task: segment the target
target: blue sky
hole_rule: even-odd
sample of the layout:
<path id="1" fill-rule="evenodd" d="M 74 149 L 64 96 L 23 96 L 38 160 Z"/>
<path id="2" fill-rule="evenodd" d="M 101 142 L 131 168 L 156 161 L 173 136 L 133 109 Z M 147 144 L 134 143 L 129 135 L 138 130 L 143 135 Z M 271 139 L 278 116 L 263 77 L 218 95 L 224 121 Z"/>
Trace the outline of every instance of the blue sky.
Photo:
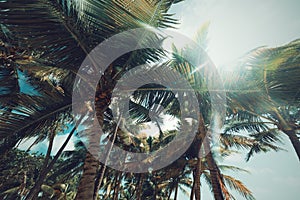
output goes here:
<path id="1" fill-rule="evenodd" d="M 173 7 L 171 10 L 180 21 L 178 31 L 188 36 L 192 37 L 198 28 L 205 22 L 210 21 L 208 53 L 215 64 L 219 67 L 228 67 L 233 66 L 235 62 L 247 52 L 257 47 L 264 46 L 276 47 L 287 43 L 300 37 L 300 0 L 211 0 L 187 0 Z M 295 200 L 300 199 L 300 172 L 299 162 L 293 149 L 287 138 L 283 135 L 284 147 L 287 151 L 283 151 L 278 153 L 271 152 L 266 154 L 255 155 L 249 162 L 245 162 L 244 155 L 234 155 L 225 160 L 224 163 L 238 166 L 248 170 L 252 173 L 251 174 L 239 173 L 231 174 L 243 181 L 253 192 L 257 200 Z M 204 186 L 202 198 L 205 200 L 213 199 L 208 189 Z M 185 197 L 180 194 L 180 199 L 189 199 Z M 237 200 L 242 199 L 242 197 L 237 196 Z"/>

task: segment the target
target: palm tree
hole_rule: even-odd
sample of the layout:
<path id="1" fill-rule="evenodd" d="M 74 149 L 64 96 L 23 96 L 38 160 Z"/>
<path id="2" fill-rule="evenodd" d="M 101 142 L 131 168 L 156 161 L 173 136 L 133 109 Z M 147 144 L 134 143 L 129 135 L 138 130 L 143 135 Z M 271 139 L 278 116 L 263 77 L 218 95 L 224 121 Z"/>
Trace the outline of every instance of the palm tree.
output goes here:
<path id="1" fill-rule="evenodd" d="M 265 151 L 267 149 L 258 145 L 269 143 L 269 148 L 276 150 L 281 149 L 275 146 L 274 142 L 280 141 L 280 136 L 282 132 L 289 138 L 294 148 L 299 160 L 300 160 L 299 123 L 299 82 L 300 66 L 299 53 L 300 41 L 296 40 L 286 45 L 275 48 L 268 48 L 264 47 L 258 48 L 252 51 L 240 62 L 236 72 L 231 72 L 231 76 L 235 79 L 234 83 L 230 79 L 224 80 L 227 84 L 229 108 L 228 111 L 232 120 L 226 131 L 236 131 L 245 130 L 249 132 L 252 137 L 256 139 L 259 143 L 252 148 L 248 155 L 248 160 L 254 152 Z M 236 85 L 236 81 L 240 84 Z"/>
<path id="2" fill-rule="evenodd" d="M 1 199 L 24 199 L 29 192 L 33 185 L 35 185 L 40 174 L 38 170 L 42 168 L 45 160 L 45 156 L 36 154 L 30 154 L 27 152 L 14 149 L 16 150 L 9 151 L 5 157 L 1 158 L 1 175 L 1 179 L 0 194 Z M 82 170 L 81 166 L 84 160 L 82 153 L 83 151 L 78 151 L 74 152 L 63 153 L 69 155 L 60 159 L 56 162 L 52 169 L 48 174 L 49 176 L 45 178 L 44 182 L 41 186 L 39 192 L 43 193 L 43 197 L 47 196 L 52 198 L 56 198 L 59 196 L 70 196 L 76 192 L 76 186 L 78 183 L 79 175 L 78 171 Z"/>
<path id="3" fill-rule="evenodd" d="M 4 68 L 1 78 L 5 78 L 8 82 L 1 81 L 1 87 L 4 91 L 1 100 L 1 154 L 12 148 L 25 137 L 31 137 L 43 134 L 47 137 L 49 131 L 57 122 L 61 123 L 56 127 L 60 129 L 72 119 L 70 115 L 72 86 L 73 81 L 80 64 L 89 52 L 100 42 L 114 34 L 130 28 L 142 27 L 146 24 L 160 28 L 170 27 L 175 21 L 166 13 L 171 5 L 179 1 L 108 1 L 60 1 L 30 0 L 25 2 L 9 1 L 1 1 L 1 12 L 0 17 L 1 31 L 1 46 L 4 46 L 4 54 L 3 58 Z M 87 153 L 82 177 L 79 187 L 77 198 L 91 199 L 95 191 L 90 189 L 95 187 L 94 179 L 98 170 L 99 164 L 88 151 Z M 113 77 L 117 72 L 116 66 L 122 66 L 122 73 L 138 64 L 145 63 L 148 59 L 156 60 L 159 54 L 152 50 L 143 50 L 134 57 L 129 54 L 115 62 L 105 74 L 101 80 L 105 82 Z M 112 80 L 107 86 L 102 84 L 97 94 L 99 98 L 96 104 L 100 112 L 99 116 L 103 115 L 110 101 L 110 95 L 116 80 Z M 21 71 L 29 83 L 38 91 L 38 95 L 26 94 L 22 93 L 18 80 Z M 34 198 L 34 194 L 26 199 Z"/>
<path id="4" fill-rule="evenodd" d="M 204 55 L 187 46 L 183 51 L 174 47 L 171 61 L 167 62 L 168 66 L 181 73 L 189 82 L 198 97 L 200 114 L 198 119 L 199 125 L 197 135 L 192 145 L 186 153 L 168 167 L 151 173 L 138 175 L 114 171 L 103 165 L 87 150 L 81 147 L 74 152 L 62 153 L 71 136 L 76 133 L 75 121 L 83 119 L 85 114 L 89 112 L 89 107 L 84 108 L 81 116 L 71 116 L 73 83 L 78 70 L 83 60 L 94 47 L 107 38 L 124 30 L 141 27 L 148 25 L 161 28 L 171 27 L 176 21 L 167 13 L 171 5 L 179 0 L 148 1 L 144 0 L 134 1 L 120 0 L 106 1 L 84 0 L 79 1 L 63 0 L 52 1 L 40 0 L 16 1 L 6 0 L 0 2 L 1 47 L 0 98 L 0 152 L 7 156 L 16 145 L 25 138 L 36 137 L 35 144 L 45 139 L 49 140 L 48 152 L 39 168 L 43 172 L 31 182 L 30 187 L 16 187 L 28 192 L 27 199 L 35 199 L 39 191 L 44 191 L 46 196 L 52 196 L 57 183 L 65 183 L 69 180 L 79 185 L 75 199 L 91 199 L 104 198 L 108 199 L 129 198 L 143 199 L 170 198 L 174 190 L 176 200 L 178 192 L 182 185 L 190 187 L 197 200 L 201 198 L 201 177 L 204 177 L 211 186 L 215 199 L 228 199 L 232 198 L 226 186 L 234 188 L 241 192 L 246 199 L 253 199 L 251 192 L 239 181 L 230 176 L 224 175 L 210 146 L 212 141 L 208 134 L 212 125 L 210 96 L 204 77 L 205 71 L 197 68 L 183 58 L 188 55 L 201 63 L 208 61 Z M 250 149 L 249 157 L 258 150 L 280 149 L 272 143 L 278 140 L 273 126 L 287 134 L 298 153 L 299 141 L 296 134 L 299 129 L 299 93 L 297 88 L 298 78 L 297 55 L 299 42 L 297 41 L 278 49 L 260 49 L 254 54 L 256 58 L 251 63 L 251 73 L 245 73 L 248 86 L 253 86 L 253 80 L 259 86 L 260 92 L 249 92 L 244 96 L 239 93 L 229 92 L 228 119 L 232 119 L 219 139 L 224 148 L 239 147 Z M 138 138 L 120 131 L 118 123 L 112 122 L 111 111 L 111 97 L 113 89 L 121 76 L 134 67 L 151 61 L 152 65 L 166 53 L 151 49 L 145 49 L 125 54 L 111 64 L 100 79 L 96 93 L 96 103 L 97 119 L 108 134 L 108 139 L 128 150 L 143 152 L 159 149 L 170 141 L 176 135 L 176 131 L 164 132 L 157 121 L 160 130 L 159 137 Z M 177 117 L 181 114 L 175 94 L 156 84 L 149 84 L 132 94 L 134 99 L 130 104 L 130 116 L 139 123 L 149 122 L 149 112 L 157 103 L 167 109 L 167 114 Z M 51 159 L 50 156 L 55 135 L 71 125 L 72 130 L 58 154 Z M 85 136 L 92 147 L 99 150 L 100 134 L 90 133 Z M 200 46 L 206 48 L 207 25 L 200 30 L 196 39 Z M 235 135 L 231 132 L 244 129 L 254 132 L 250 137 Z M 162 42 L 163 38 L 154 35 L 142 41 L 149 44 L 154 41 Z M 26 82 L 35 92 L 25 92 L 20 81 Z M 68 162 L 59 162 L 59 156 L 68 156 Z M 284 98 L 281 94 L 284 88 L 290 88 Z M 198 157 L 201 150 L 207 154 L 204 158 Z M 262 101 L 253 100 L 255 95 L 262 97 Z M 21 175 L 24 181 L 30 172 L 27 172 Z M 82 174 L 80 182 L 76 183 L 78 174 Z M 65 191 L 58 194 L 66 198 Z M 194 184 L 190 181 L 193 172 Z M 264 61 L 262 70 L 260 60 Z M 261 72 L 253 75 L 254 70 Z M 57 175 L 65 172 L 69 172 L 64 175 Z M 133 184 L 138 186 L 136 191 Z M 74 196 L 74 189 L 70 195 Z"/>
<path id="5" fill-rule="evenodd" d="M 249 200 L 253 200 L 255 199 L 251 191 L 240 181 L 236 179 L 235 178 L 225 174 L 222 172 L 221 174 L 222 178 L 223 176 L 224 182 L 221 183 L 222 187 L 222 192 L 224 193 L 225 199 L 234 199 L 233 195 L 231 194 L 230 193 L 228 187 L 231 189 L 233 189 L 246 199 Z M 203 171 L 202 173 L 204 178 L 212 190 L 213 185 L 212 187 L 211 183 L 212 184 L 211 180 L 210 175 L 211 174 L 207 173 L 207 164 L 204 164 L 202 169 Z M 236 171 L 247 172 L 247 171 L 234 166 L 220 165 L 219 164 L 219 169 L 223 169 L 221 170 L 223 171 L 228 170 Z"/>
<path id="6" fill-rule="evenodd" d="M 23 151 L 17 150 L 12 150 L 7 153 L 6 156 L 1 157 L 1 164 L 0 166 L 1 172 L 0 199 L 19 199 L 23 197 L 27 194 L 30 187 L 36 179 L 38 175 L 37 171 L 35 169 L 42 166 L 42 162 L 43 160 L 41 155 L 37 155 L 35 154 L 31 155 Z"/>
<path id="7" fill-rule="evenodd" d="M 217 164 L 215 157 L 212 152 L 210 145 L 211 139 L 207 137 L 211 121 L 210 120 L 210 111 L 211 105 L 209 100 L 210 96 L 209 92 L 203 77 L 205 77 L 205 70 L 202 68 L 198 69 L 183 58 L 188 54 L 192 60 L 197 60 L 202 59 L 199 63 L 206 63 L 207 59 L 203 52 L 195 52 L 195 50 L 190 47 L 186 47 L 179 51 L 174 45 L 173 50 L 173 59 L 167 64 L 181 73 L 189 81 L 197 95 L 199 106 L 201 112 L 198 119 L 196 119 L 199 123 L 198 131 L 195 140 L 189 149 L 183 157 L 187 156 L 188 160 L 198 159 L 197 164 L 193 166 L 194 181 L 191 198 L 195 195 L 196 199 L 200 199 L 200 178 L 202 173 L 201 168 L 202 163 L 200 154 L 202 147 L 206 154 L 205 159 L 209 167 L 207 168 L 210 172 L 210 178 L 215 199 L 224 199 L 224 195 L 228 200 L 229 194 L 225 185 L 225 181 Z M 169 95 L 169 91 L 161 88 L 163 86 L 155 85 L 147 85 L 148 90 L 142 89 L 134 93 L 135 103 L 131 111 L 133 116 L 138 118 L 139 121 L 146 121 L 150 119 L 147 116 L 152 106 L 155 102 L 160 102 L 165 108 L 169 108 L 168 113 L 178 118 L 178 104 L 173 100 L 168 100 L 168 97 L 175 98 Z M 222 145 L 227 147 L 235 145 L 239 147 L 250 148 L 255 144 L 253 139 L 236 135 L 230 135 L 230 136 L 223 134 L 221 138 Z M 204 49 L 206 44 L 205 41 L 207 32 L 208 24 L 205 24 L 200 30 L 197 35 L 196 40 Z M 179 175 L 182 168 L 178 168 L 172 171 L 178 171 L 177 175 Z M 151 98 L 151 95 L 158 98 Z M 172 178 L 176 180 L 176 175 Z M 148 102 L 144 100 L 148 98 Z M 168 177 L 170 176 L 164 175 L 164 176 Z"/>
<path id="8" fill-rule="evenodd" d="M 204 65 L 208 62 L 207 57 L 201 50 L 197 51 L 191 47 L 186 47 L 182 50 L 178 50 L 174 45 L 173 50 L 173 61 L 170 62 L 170 66 L 171 66 L 182 73 L 188 79 L 194 90 L 198 99 L 200 112 L 197 120 L 199 124 L 195 145 L 197 147 L 193 150 L 197 153 L 193 153 L 198 156 L 198 163 L 197 168 L 194 173 L 195 173 L 195 179 L 196 183 L 195 187 L 195 191 L 197 199 L 199 199 L 200 190 L 200 186 L 198 181 L 200 180 L 200 161 L 201 157 L 199 157 L 201 151 L 202 145 L 206 156 L 206 159 L 208 163 L 211 177 L 213 192 L 215 199 L 220 200 L 224 199 L 221 187 L 222 178 L 220 174 L 214 158 L 212 154 L 210 144 L 211 142 L 208 135 L 208 126 L 215 122 L 211 122 L 211 112 L 210 110 L 212 107 L 210 100 L 210 94 L 209 89 L 204 77 L 208 75 L 205 67 L 201 68 L 200 66 L 193 66 L 193 63 L 190 63 L 183 59 L 182 59 L 185 55 L 189 55 L 190 58 L 193 62 Z M 206 50 L 207 33 L 208 25 L 209 24 L 205 24 L 202 28 L 200 28 L 196 36 L 196 40 L 199 46 Z"/>

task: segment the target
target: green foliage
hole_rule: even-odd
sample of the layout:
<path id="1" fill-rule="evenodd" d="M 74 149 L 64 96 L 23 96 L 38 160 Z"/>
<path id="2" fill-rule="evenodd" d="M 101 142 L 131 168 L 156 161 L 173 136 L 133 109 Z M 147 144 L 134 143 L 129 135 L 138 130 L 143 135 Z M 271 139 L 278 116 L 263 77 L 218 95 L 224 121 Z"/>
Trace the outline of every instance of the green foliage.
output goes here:
<path id="1" fill-rule="evenodd" d="M 0 183 L 1 181 L 0 191 L 1 195 L 0 196 L 1 199 L 16 199 L 22 195 L 22 190 L 24 195 L 26 194 L 24 189 L 28 189 L 32 185 L 33 185 L 38 175 L 39 169 L 43 163 L 43 156 L 35 154 L 29 154 L 23 151 L 16 150 L 12 150 L 2 157 L 0 161 Z M 11 190 L 12 188 L 16 188 L 16 190 Z"/>
<path id="2" fill-rule="evenodd" d="M 1 183 L 0 188 L 0 199 L 20 199 L 26 195 L 34 184 L 38 177 L 39 173 L 44 161 L 44 156 L 41 154 L 29 153 L 15 149 L 13 149 L 1 158 L 0 163 L 0 179 Z M 76 191 L 79 180 L 79 174 L 82 169 L 82 167 L 84 156 L 78 157 L 77 152 L 72 152 L 66 157 L 57 161 L 41 188 L 42 196 L 43 199 L 58 199 L 63 196 L 69 197 L 66 199 L 73 199 L 71 197 Z"/>
<path id="3" fill-rule="evenodd" d="M 109 1 L 103 0 L 58 0 L 54 1 L 38 0 L 15 1 L 11 0 L 2 0 L 0 4 L 0 168 L 0 199 L 22 199 L 34 187 L 45 160 L 44 155 L 30 154 L 14 148 L 23 139 L 35 137 L 34 145 L 46 139 L 52 138 L 57 134 L 63 132 L 75 121 L 70 114 L 74 79 L 83 60 L 92 49 L 104 40 L 117 33 L 130 29 L 151 26 L 158 28 L 170 28 L 178 22 L 167 12 L 172 5 L 182 0 L 137 0 L 133 1 L 113 0 Z M 282 131 L 299 131 L 299 102 L 300 98 L 299 85 L 300 42 L 297 40 L 278 48 L 259 48 L 249 53 L 245 60 L 241 61 L 237 72 L 224 77 L 227 96 L 226 124 L 220 137 L 222 156 L 227 156 L 236 149 L 248 149 L 247 160 L 255 153 L 282 150 L 277 145 Z M 176 136 L 178 130 L 164 131 L 160 128 L 161 120 L 158 116 L 155 119 L 160 132 L 158 136 L 141 136 L 119 129 L 112 120 L 111 93 L 120 77 L 137 65 L 148 64 L 145 73 L 165 65 L 178 72 L 190 83 L 199 101 L 199 109 L 204 119 L 200 128 L 207 129 L 211 126 L 211 102 L 207 84 L 206 71 L 201 66 L 206 65 L 208 61 L 203 50 L 188 46 L 178 50 L 174 45 L 170 60 L 165 63 L 158 63 L 166 59 L 169 52 L 152 49 L 145 49 L 127 53 L 113 62 L 100 79 L 96 95 L 96 107 L 104 117 L 104 130 L 107 135 L 106 140 L 111 139 L 115 129 L 117 134 L 115 143 L 125 150 L 139 152 L 151 152 L 163 148 Z M 198 137 L 184 154 L 166 168 L 156 171 L 143 174 L 123 173 L 108 168 L 105 172 L 99 193 L 99 199 L 168 199 L 180 189 L 183 193 L 187 194 L 186 189 L 194 190 L 193 183 L 204 179 L 210 187 L 214 187 L 212 183 L 213 174 L 208 162 L 208 158 L 198 159 L 201 141 Z M 82 142 L 78 142 L 74 151 L 65 151 L 47 175 L 41 186 L 39 199 L 74 199 L 85 159 L 86 150 Z M 139 125 L 150 121 L 149 112 L 158 110 L 157 104 L 163 106 L 168 114 L 180 119 L 179 103 L 176 99 L 176 92 L 172 92 L 167 87 L 156 84 L 147 84 L 134 91 L 130 104 L 130 121 Z M 223 173 L 223 169 L 242 171 L 238 167 L 217 165 L 217 159 L 213 157 L 215 171 L 224 196 L 229 199 L 235 199 L 229 192 L 228 187 L 237 191 L 246 199 L 254 199 L 250 190 L 238 180 Z M 194 39 L 206 51 L 209 23 L 206 23 L 198 32 Z M 149 34 L 137 43 L 148 45 L 155 43 L 162 44 L 164 37 Z M 31 86 L 36 93 L 30 94 L 22 92 L 22 81 Z M 172 74 L 154 74 L 165 80 L 173 80 Z M 199 168 L 199 180 L 191 180 Z M 203 65 L 195 66 L 183 58 L 188 58 L 193 62 Z M 168 156 L 172 156 L 174 152 L 168 152 Z M 180 122 L 178 126 L 188 122 Z"/>

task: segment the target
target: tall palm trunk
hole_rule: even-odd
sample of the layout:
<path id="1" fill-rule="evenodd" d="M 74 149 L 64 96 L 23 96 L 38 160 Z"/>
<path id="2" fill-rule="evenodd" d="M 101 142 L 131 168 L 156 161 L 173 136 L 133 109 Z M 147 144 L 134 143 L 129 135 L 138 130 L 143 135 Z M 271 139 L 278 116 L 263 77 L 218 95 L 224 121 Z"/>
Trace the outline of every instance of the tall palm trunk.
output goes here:
<path id="1" fill-rule="evenodd" d="M 170 200 L 172 192 L 173 192 L 173 188 L 171 188 L 168 195 L 168 200 Z"/>
<path id="2" fill-rule="evenodd" d="M 196 170 L 194 176 L 194 187 L 193 189 L 195 197 L 196 200 L 201 200 L 201 179 L 200 181 L 201 175 L 201 162 L 202 162 L 200 157 L 199 156 L 197 163 Z M 192 198 L 193 200 L 193 197 Z"/>
<path id="3" fill-rule="evenodd" d="M 175 190 L 174 199 L 175 200 L 177 200 L 178 192 L 178 186 L 179 188 L 178 182 L 177 182 Z"/>
<path id="4" fill-rule="evenodd" d="M 83 173 L 78 187 L 78 191 L 75 200 L 92 200 L 97 198 L 98 192 L 97 188 L 101 185 L 106 167 L 105 164 L 101 167 L 100 172 L 101 175 L 99 179 L 97 185 L 95 184 L 97 177 L 97 173 L 99 169 L 100 164 L 97 157 L 96 159 L 93 155 L 98 155 L 100 147 L 101 130 L 94 130 L 88 134 L 89 140 L 89 152 L 87 152 L 85 162 L 84 161 Z M 101 128 L 103 125 L 104 112 L 110 104 L 111 100 L 112 89 L 114 88 L 115 84 L 111 79 L 111 72 L 113 67 L 111 64 L 110 66 L 103 76 L 102 75 L 100 83 L 104 83 L 103 85 L 99 84 L 97 89 L 96 94 L 97 99 L 95 103 L 96 115 L 97 116 L 94 120 L 94 124 L 99 123 Z"/>
<path id="5" fill-rule="evenodd" d="M 299 139 L 296 134 L 296 131 L 292 129 L 293 130 L 283 130 L 283 132 L 289 137 L 289 141 L 290 140 L 297 155 L 300 162 L 300 143 Z"/>
<path id="6" fill-rule="evenodd" d="M 215 200 L 224 200 L 224 198 L 220 182 L 220 175 L 219 171 L 215 162 L 210 148 L 209 143 L 204 141 L 204 147 L 206 155 L 206 159 L 209 169 L 210 173 L 210 177 L 213 191 Z"/>
<path id="7" fill-rule="evenodd" d="M 95 188 L 95 184 L 97 172 L 99 168 L 100 164 L 97 157 L 94 156 L 99 154 L 101 133 L 100 131 L 95 130 L 90 132 L 89 133 L 89 146 L 84 163 L 83 169 L 83 173 L 80 180 L 75 200 L 79 200 L 86 199 L 92 200 L 98 196 L 94 194 Z M 103 119 L 101 116 L 97 116 L 97 118 L 95 118 L 93 123 L 98 123 L 102 126 Z"/>
<path id="8" fill-rule="evenodd" d="M 86 153 L 86 157 L 84 162 L 83 171 L 79 184 L 78 189 L 75 200 L 79 200 L 86 199 L 93 200 L 97 195 L 95 197 L 94 193 L 95 189 L 95 184 L 97 172 L 99 168 L 100 164 L 98 160 L 99 159 L 94 156 L 98 155 L 101 136 L 99 132 L 95 131 L 91 131 L 89 137 L 89 148 L 87 152 Z M 98 123 L 97 119 L 94 119 L 94 123 Z M 99 120 L 100 125 L 102 121 L 103 120 Z"/>
<path id="9" fill-rule="evenodd" d="M 204 147 L 204 152 L 206 156 L 206 160 L 209 168 L 212 187 L 215 200 L 224 200 L 224 198 L 221 187 L 221 184 L 219 180 L 220 178 L 220 174 L 212 154 L 211 149 L 209 142 L 209 140 L 207 134 L 207 129 L 205 125 L 204 119 L 201 113 L 199 115 L 199 125 L 198 130 L 202 143 Z M 196 193 L 198 192 L 199 194 L 199 188 L 196 187 L 195 192 Z M 202 149 L 197 149 L 199 150 L 199 154 L 198 158 L 200 158 L 200 150 Z"/>
<path id="10" fill-rule="evenodd" d="M 197 171 L 194 171 L 193 174 L 193 184 L 191 190 L 190 196 L 190 200 L 194 200 L 195 191 L 196 181 L 195 182 L 196 178 L 196 173 L 195 172 Z"/>
<path id="11" fill-rule="evenodd" d="M 191 191 L 190 200 L 193 200 L 195 195 L 196 200 L 200 200 L 201 198 L 201 184 L 200 180 L 201 174 L 201 162 L 202 164 L 201 157 L 201 152 L 202 142 L 200 141 L 204 140 L 202 138 L 204 137 L 201 131 L 205 131 L 205 130 L 199 127 L 198 133 L 198 137 L 195 139 L 197 139 L 195 144 L 197 153 L 197 161 L 195 169 L 193 171 L 193 186 Z"/>
<path id="12" fill-rule="evenodd" d="M 103 180 L 106 167 L 106 162 L 99 168 L 100 165 L 96 158 L 91 155 L 98 155 L 100 147 L 100 142 L 101 134 L 99 129 L 99 132 L 95 131 L 89 135 L 89 150 L 93 153 L 87 153 L 82 176 L 79 185 L 77 194 L 75 200 L 91 199 L 95 200 L 98 194 L 98 191 Z M 104 74 L 101 78 L 100 83 L 98 86 L 96 93 L 96 99 L 95 106 L 97 118 L 94 119 L 94 123 L 99 123 L 102 128 L 103 124 L 104 113 L 110 104 L 111 102 L 112 92 L 116 84 L 117 78 L 113 76 L 114 72 L 113 71 L 113 63 L 107 69 Z M 113 144 L 116 137 L 117 130 L 120 123 L 120 117 L 114 134 L 112 143 Z M 109 156 L 110 150 L 111 152 L 112 144 L 108 151 L 109 152 L 106 156 L 106 160 Z"/>
<path id="13" fill-rule="evenodd" d="M 117 135 L 117 131 L 118 131 L 121 120 L 121 116 L 119 116 L 119 118 L 113 134 L 111 137 L 112 138 L 111 145 L 106 147 L 108 148 L 105 154 L 106 156 L 105 160 L 103 164 L 100 168 L 97 175 L 96 176 L 94 191 L 93 199 L 96 200 L 98 195 L 98 192 L 100 188 L 101 184 L 103 180 L 106 169 L 106 165 L 112 149 L 114 143 Z"/>
<path id="14" fill-rule="evenodd" d="M 157 195 L 158 191 L 157 182 L 156 178 L 154 178 L 154 188 L 153 199 L 157 200 L 155 199 L 157 199 Z"/>
<path id="15" fill-rule="evenodd" d="M 78 191 L 75 200 L 92 200 L 94 195 L 95 179 L 97 172 L 98 166 L 99 168 L 99 163 L 97 159 L 88 151 L 87 151 L 83 169 L 83 173 L 81 178 L 80 183 L 78 187 Z"/>
<path id="16" fill-rule="evenodd" d="M 289 139 L 291 142 L 299 160 L 300 162 L 300 142 L 298 137 L 297 136 L 296 132 L 295 127 L 297 127 L 297 125 L 289 123 L 285 120 L 283 116 L 282 116 L 277 108 L 273 108 L 275 109 L 273 110 L 277 119 L 279 123 L 279 129 L 289 137 Z"/>
<path id="17" fill-rule="evenodd" d="M 143 174 L 139 174 L 138 177 L 139 175 L 138 185 L 136 193 L 136 198 L 137 200 L 141 200 L 142 193 L 143 179 Z"/>

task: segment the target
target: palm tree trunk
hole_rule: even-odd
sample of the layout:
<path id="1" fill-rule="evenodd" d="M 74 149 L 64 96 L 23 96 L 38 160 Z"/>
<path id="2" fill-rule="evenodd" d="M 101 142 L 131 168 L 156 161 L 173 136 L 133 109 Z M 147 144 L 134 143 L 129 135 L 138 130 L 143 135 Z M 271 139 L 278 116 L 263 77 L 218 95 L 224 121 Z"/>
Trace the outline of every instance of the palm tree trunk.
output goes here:
<path id="1" fill-rule="evenodd" d="M 97 199 L 98 194 L 99 193 L 95 194 L 95 185 L 96 177 L 100 164 L 98 160 L 99 159 L 94 156 L 98 155 L 101 135 L 101 133 L 97 131 L 91 131 L 89 135 L 89 148 L 87 152 L 86 153 L 86 157 L 84 162 L 83 171 L 79 184 L 76 195 L 75 200 L 81 200 L 86 199 L 90 200 Z M 101 120 L 97 121 L 97 119 L 94 119 L 94 123 L 100 123 L 103 121 Z"/>
<path id="2" fill-rule="evenodd" d="M 204 147 L 206 154 L 206 158 L 210 173 L 210 176 L 212 187 L 215 200 L 224 200 L 224 198 L 220 183 L 219 179 L 220 175 L 215 162 L 212 154 L 211 151 L 209 144 L 207 141 L 204 141 Z"/>
<path id="3" fill-rule="evenodd" d="M 190 200 L 194 200 L 195 191 L 196 181 L 196 174 L 194 170 L 193 175 L 193 184 L 191 190 L 190 196 Z"/>
<path id="4" fill-rule="evenodd" d="M 78 191 L 75 200 L 89 199 L 93 199 L 93 200 L 97 199 L 98 193 L 99 190 L 103 180 L 106 168 L 106 161 L 103 164 L 101 168 L 99 168 L 100 164 L 97 158 L 96 158 L 92 155 L 97 155 L 99 151 L 100 146 L 99 146 L 101 135 L 100 133 L 95 132 L 88 136 L 93 139 L 89 140 L 89 150 L 92 153 L 88 152 L 87 151 L 85 162 L 84 161 L 83 173 L 78 187 Z M 101 116 L 98 116 L 96 120 L 95 118 L 95 123 L 100 123 L 100 124 L 102 128 L 102 124 L 103 120 Z M 109 148 L 108 146 L 108 151 L 106 155 L 106 160 L 107 160 L 109 156 L 112 146 L 112 144 Z M 116 132 L 118 128 L 119 124 L 119 122 L 118 122 L 116 130 L 113 136 L 113 140 L 112 142 L 113 144 L 116 136 Z"/>
<path id="5" fill-rule="evenodd" d="M 78 191 L 75 200 L 79 200 L 86 199 L 93 200 L 97 199 L 99 189 L 101 185 L 104 175 L 106 169 L 106 165 L 104 163 L 101 168 L 99 168 L 100 164 L 98 160 L 94 155 L 98 155 L 100 147 L 100 143 L 101 135 L 102 134 L 101 130 L 94 130 L 88 135 L 89 139 L 89 148 L 86 154 L 86 158 L 84 163 L 83 172 L 78 188 Z M 99 122 L 101 128 L 103 126 L 103 114 L 110 102 L 109 96 L 103 95 L 104 97 L 97 102 L 96 103 L 97 116 L 94 120 L 95 126 L 96 128 Z M 98 178 L 97 174 L 100 174 Z"/>
<path id="6" fill-rule="evenodd" d="M 278 128 L 284 132 L 289 138 L 291 142 L 299 160 L 300 162 L 300 143 L 299 139 L 296 134 L 295 127 L 298 127 L 295 125 L 293 125 L 287 122 L 283 116 L 282 116 L 277 108 L 274 108 L 273 110 L 275 114 L 275 116 L 279 122 L 279 126 Z"/>
<path id="7" fill-rule="evenodd" d="M 204 119 L 201 113 L 199 115 L 199 122 L 198 133 L 200 137 L 204 147 L 204 152 L 206 156 L 206 160 L 209 168 L 210 173 L 210 177 L 215 200 L 224 200 L 224 197 L 222 192 L 221 185 L 219 180 L 220 176 L 218 169 L 212 154 L 211 149 L 209 142 L 209 140 L 207 134 L 207 130 L 205 124 Z M 200 150 L 202 149 L 197 149 L 199 150 L 199 154 L 198 158 L 200 158 Z M 196 187 L 195 193 L 197 193 L 197 189 Z"/>
<path id="8" fill-rule="evenodd" d="M 289 137 L 289 141 L 290 140 L 297 155 L 300 162 L 300 143 L 299 139 L 296 134 L 296 131 L 294 130 L 287 130 L 285 131 L 286 130 L 282 131 Z"/>
<path id="9" fill-rule="evenodd" d="M 136 198 L 137 200 L 141 200 L 142 193 L 143 179 L 143 174 L 139 174 L 138 187 L 137 186 Z"/>
<path id="10" fill-rule="evenodd" d="M 178 182 L 177 182 L 175 190 L 174 199 L 175 200 L 177 200 L 178 192 Z"/>
<path id="11" fill-rule="evenodd" d="M 199 113 L 199 117 L 198 121 L 199 125 L 198 126 L 198 131 L 196 139 L 196 146 L 197 164 L 193 174 L 194 176 L 194 180 L 193 184 L 192 193 L 190 197 L 191 200 L 193 200 L 193 195 L 195 195 L 195 199 L 198 200 L 202 199 L 201 198 L 201 184 L 200 180 L 201 174 L 201 160 L 203 152 L 201 150 L 202 144 L 207 133 L 207 131 L 202 113 Z M 198 99 L 200 98 L 198 95 Z"/>
<path id="12" fill-rule="evenodd" d="M 194 188 L 195 199 L 197 200 L 201 200 L 201 184 L 200 180 L 201 176 L 201 159 L 199 156 L 197 163 L 196 170 L 194 178 L 194 186 L 193 190 Z"/>
<path id="13" fill-rule="evenodd" d="M 154 185 L 155 187 L 154 188 L 153 199 L 156 200 L 157 198 L 158 189 L 157 184 L 157 180 L 155 176 L 154 177 Z M 155 173 L 155 172 L 154 171 L 154 173 Z"/>
<path id="14" fill-rule="evenodd" d="M 97 175 L 96 176 L 95 186 L 94 191 L 93 199 L 95 200 L 103 180 L 106 168 L 106 165 L 112 149 L 114 143 L 116 138 L 117 132 L 121 121 L 121 117 L 120 115 L 114 132 L 112 136 L 111 136 L 112 138 L 111 145 L 106 147 L 108 147 L 106 154 L 106 157 L 104 162 Z M 100 138 L 99 139 L 100 141 Z"/>
<path id="15" fill-rule="evenodd" d="M 168 195 L 168 200 L 170 200 L 172 192 L 173 192 L 173 188 L 171 188 Z"/>
<path id="16" fill-rule="evenodd" d="M 88 151 L 87 151 L 83 169 L 83 173 L 78 187 L 78 191 L 75 200 L 92 200 L 94 196 L 95 179 L 97 172 L 97 171 L 99 164 L 98 160 Z"/>
<path id="17" fill-rule="evenodd" d="M 98 162 L 98 158 L 96 158 L 92 155 L 98 155 L 100 147 L 101 130 L 96 130 L 88 135 L 89 139 L 89 152 L 87 152 L 85 162 L 84 161 L 83 173 L 78 187 L 78 191 L 75 200 L 90 200 L 95 199 L 98 195 L 98 189 L 101 185 L 106 167 L 104 163 L 102 167 L 101 166 L 100 176 L 98 181 L 97 179 L 98 185 L 95 184 L 100 163 Z M 105 84 L 99 84 L 96 92 L 96 96 L 98 100 L 95 103 L 96 115 L 97 115 L 94 121 L 95 124 L 99 123 L 102 128 L 103 124 L 104 113 L 110 104 L 111 100 L 112 89 L 114 88 L 115 82 L 111 80 L 111 72 L 113 68 L 113 65 L 110 66 L 101 78 L 100 82 Z"/>
<path id="18" fill-rule="evenodd" d="M 92 200 L 94 197 L 95 180 L 97 172 L 98 169 L 100 164 L 99 163 L 98 159 L 93 156 L 97 155 L 99 151 L 99 146 L 101 135 L 98 131 L 91 131 L 89 137 L 89 148 L 87 152 L 86 153 L 86 157 L 84 163 L 83 169 L 83 173 L 80 180 L 75 200 L 80 200 L 87 199 Z M 101 123 L 101 120 L 98 121 L 98 119 L 94 119 L 94 123 Z"/>

